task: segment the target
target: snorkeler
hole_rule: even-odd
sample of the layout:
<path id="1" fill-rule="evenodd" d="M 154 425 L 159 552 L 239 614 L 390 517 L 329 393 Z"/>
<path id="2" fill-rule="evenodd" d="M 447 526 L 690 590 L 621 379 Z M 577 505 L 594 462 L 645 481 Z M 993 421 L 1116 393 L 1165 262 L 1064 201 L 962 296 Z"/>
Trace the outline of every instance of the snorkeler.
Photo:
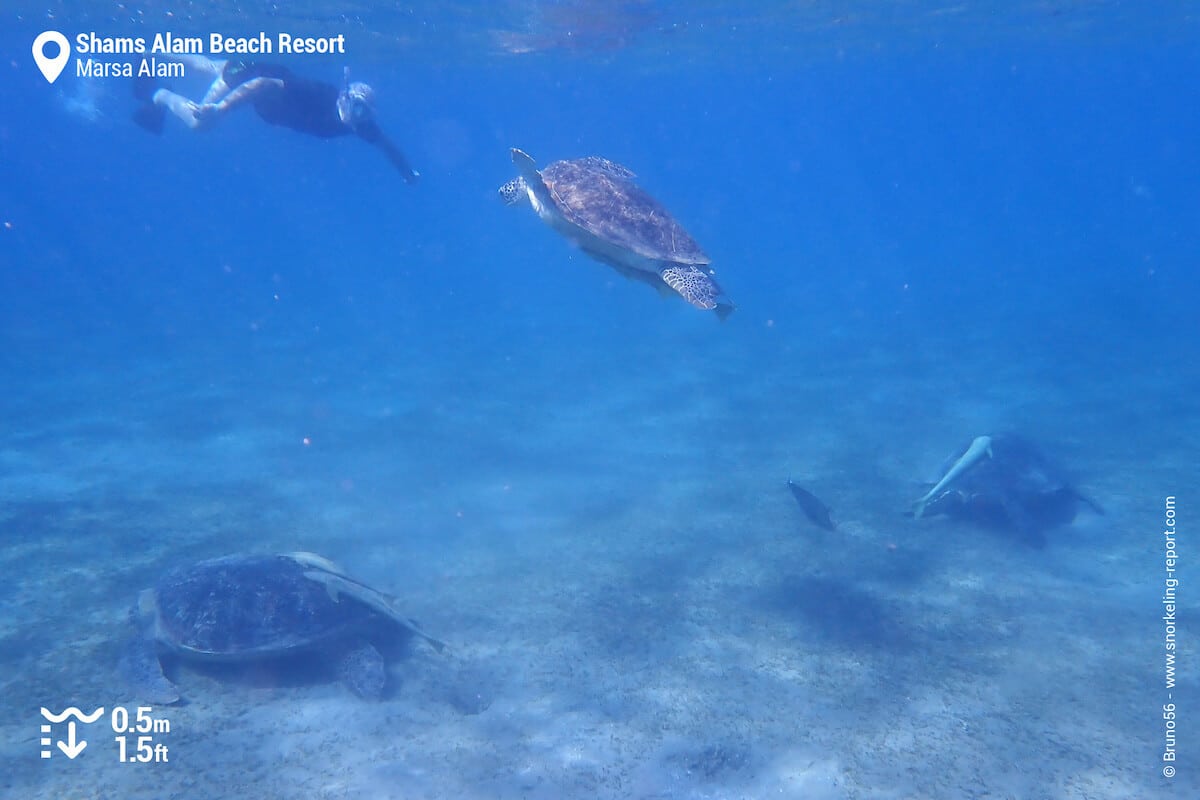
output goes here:
<path id="1" fill-rule="evenodd" d="M 398 147 L 387 138 L 375 119 L 374 92 L 367 84 L 347 79 L 341 89 L 330 83 L 299 77 L 283 66 L 263 63 L 212 59 L 201 56 L 175 56 L 188 67 L 215 77 L 203 100 L 199 104 L 170 90 L 155 85 L 152 79 L 138 79 L 134 92 L 143 105 L 133 116 L 138 125 L 153 133 L 161 133 L 166 112 L 170 111 L 192 129 L 207 129 L 234 108 L 249 102 L 265 122 L 322 138 L 331 138 L 353 134 L 379 148 L 407 182 L 415 182 L 419 177 Z"/>

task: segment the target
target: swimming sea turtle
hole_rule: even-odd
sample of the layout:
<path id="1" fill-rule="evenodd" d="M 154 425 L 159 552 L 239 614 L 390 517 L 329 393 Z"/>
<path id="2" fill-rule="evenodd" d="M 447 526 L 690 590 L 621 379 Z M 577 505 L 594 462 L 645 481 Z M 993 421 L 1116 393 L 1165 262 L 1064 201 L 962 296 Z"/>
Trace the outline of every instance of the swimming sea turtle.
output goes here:
<path id="1" fill-rule="evenodd" d="M 1074 488 L 1033 443 L 1012 433 L 976 437 L 968 446 L 949 458 L 943 466 L 938 482 L 914 504 L 913 517 L 942 514 L 993 527 L 1010 529 L 1039 543 L 1046 529 L 1071 522 L 1075 518 L 1081 502 L 1102 515 L 1102 509 L 1097 503 Z"/>
<path id="2" fill-rule="evenodd" d="M 309 552 L 272 555 L 236 555 L 204 561 L 168 572 L 153 589 L 143 590 L 130 614 L 140 633 L 130 644 L 123 659 L 123 669 L 142 699 L 167 704 L 181 699 L 175 685 L 164 676 L 160 656 L 165 655 L 198 661 L 241 663 L 296 658 L 316 659 L 334 667 L 340 679 L 357 695 L 371 699 L 381 697 L 387 680 L 384 659 L 376 645 L 385 648 L 412 634 L 423 639 L 440 652 L 445 645 L 424 633 L 395 609 L 394 599 L 349 577 L 330 561 Z"/>
<path id="3" fill-rule="evenodd" d="M 710 261 L 686 230 L 654 199 L 634 182 L 635 174 L 621 165 L 600 157 L 555 161 L 539 172 L 532 158 L 515 147 L 510 154 L 521 175 L 498 189 L 503 200 L 511 206 L 526 198 L 540 217 L 555 230 L 579 246 L 588 255 L 612 267 L 626 277 L 648 283 L 661 291 L 673 290 L 695 307 L 714 311 L 722 320 L 735 309 L 714 279 Z"/>

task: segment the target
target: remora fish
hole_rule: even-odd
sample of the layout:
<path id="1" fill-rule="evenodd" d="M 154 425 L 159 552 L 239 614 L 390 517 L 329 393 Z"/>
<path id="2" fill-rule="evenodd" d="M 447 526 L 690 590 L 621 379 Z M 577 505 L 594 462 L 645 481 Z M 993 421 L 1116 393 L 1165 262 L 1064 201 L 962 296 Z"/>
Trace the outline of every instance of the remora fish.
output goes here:
<path id="1" fill-rule="evenodd" d="M 832 531 L 836 529 L 836 524 L 831 520 L 829 508 L 820 500 L 812 494 L 789 479 L 787 484 L 796 500 L 807 517 L 814 524 L 823 529 Z"/>
<path id="2" fill-rule="evenodd" d="M 990 436 L 980 436 L 975 438 L 966 451 L 933 488 L 926 494 L 914 503 L 913 514 L 914 518 L 919 519 L 923 516 L 926 506 L 933 497 L 950 485 L 980 459 L 992 456 L 992 441 Z"/>

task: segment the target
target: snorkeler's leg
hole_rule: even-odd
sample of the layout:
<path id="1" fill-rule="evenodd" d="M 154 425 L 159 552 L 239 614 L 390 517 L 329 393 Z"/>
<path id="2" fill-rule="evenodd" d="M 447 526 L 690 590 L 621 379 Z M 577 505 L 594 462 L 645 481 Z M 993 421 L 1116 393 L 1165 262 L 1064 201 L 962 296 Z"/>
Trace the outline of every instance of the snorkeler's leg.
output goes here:
<path id="1" fill-rule="evenodd" d="M 216 68 L 215 77 L 213 81 L 201 102 L 203 104 L 212 104 L 217 102 L 223 98 L 229 93 L 230 89 L 224 78 L 224 70 L 227 60 L 210 60 L 210 63 Z"/>
<path id="2" fill-rule="evenodd" d="M 222 73 L 227 59 L 212 59 L 202 55 L 178 54 L 166 56 L 169 58 L 184 65 L 187 70 L 194 70 L 200 73 L 219 77 Z"/>
<path id="3" fill-rule="evenodd" d="M 238 85 L 234 90 L 228 92 L 218 102 L 208 103 L 217 113 L 223 114 L 265 92 L 281 89 L 284 84 L 282 80 L 273 78 L 257 77 Z"/>
<path id="4" fill-rule="evenodd" d="M 229 92 L 229 88 L 224 79 L 224 69 L 228 61 L 227 59 L 212 59 L 206 56 L 189 54 L 173 54 L 166 57 L 183 65 L 187 71 L 213 76 L 213 80 L 203 99 L 199 104 L 209 104 L 214 103 L 223 97 Z"/>
<path id="5" fill-rule="evenodd" d="M 195 105 L 193 112 L 194 121 L 193 128 L 208 128 L 219 118 L 238 106 L 265 92 L 277 90 L 283 87 L 283 80 L 258 77 L 239 85 L 234 90 L 226 93 L 220 100 L 213 102 L 206 101 Z M 216 82 L 224 85 L 222 78 Z"/>
<path id="6" fill-rule="evenodd" d="M 197 115 L 197 104 L 183 96 L 166 89 L 160 88 L 153 93 L 152 102 L 156 105 L 164 107 L 191 128 L 201 127 Z"/>
<path id="7" fill-rule="evenodd" d="M 203 104 L 212 104 L 217 102 L 224 98 L 229 92 L 229 87 L 222 76 L 218 75 L 212 83 L 201 102 Z"/>

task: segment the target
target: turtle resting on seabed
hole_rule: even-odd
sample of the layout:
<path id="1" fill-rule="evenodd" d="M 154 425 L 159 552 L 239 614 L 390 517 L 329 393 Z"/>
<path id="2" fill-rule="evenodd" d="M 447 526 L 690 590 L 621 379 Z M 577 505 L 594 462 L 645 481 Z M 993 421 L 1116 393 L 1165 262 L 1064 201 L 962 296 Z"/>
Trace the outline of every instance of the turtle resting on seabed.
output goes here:
<path id="1" fill-rule="evenodd" d="M 526 200 L 544 222 L 593 258 L 617 270 L 622 276 L 649 284 L 664 294 L 677 294 L 694 307 L 715 312 L 722 321 L 735 309 L 715 280 L 708 256 L 663 206 L 635 183 L 635 173 L 620 165 L 600 157 L 555 161 L 539 171 L 532 157 L 515 147 L 509 152 L 520 176 L 500 187 L 499 194 L 506 204 L 515 205 Z"/>
<path id="2" fill-rule="evenodd" d="M 139 631 L 122 658 L 122 670 L 141 700 L 168 704 L 181 700 L 178 690 L 163 672 L 161 655 L 196 662 L 247 664 L 279 660 L 306 659 L 332 666 L 340 680 L 358 696 L 374 700 L 382 697 L 388 678 L 382 649 L 386 650 L 414 635 L 441 652 L 445 644 L 427 635 L 395 609 L 394 599 L 349 577 L 330 561 L 309 552 L 272 555 L 236 555 L 204 561 L 168 572 L 153 588 L 142 591 L 130 615 Z"/>
<path id="3" fill-rule="evenodd" d="M 912 515 L 916 518 L 941 514 L 989 527 L 1013 531 L 1036 543 L 1042 543 L 1046 530 L 1073 522 L 1082 504 L 1099 514 L 1104 512 L 1096 502 L 1073 487 L 1067 480 L 1031 442 L 1012 433 L 976 437 L 969 445 L 947 459 L 934 486 L 914 504 Z"/>

